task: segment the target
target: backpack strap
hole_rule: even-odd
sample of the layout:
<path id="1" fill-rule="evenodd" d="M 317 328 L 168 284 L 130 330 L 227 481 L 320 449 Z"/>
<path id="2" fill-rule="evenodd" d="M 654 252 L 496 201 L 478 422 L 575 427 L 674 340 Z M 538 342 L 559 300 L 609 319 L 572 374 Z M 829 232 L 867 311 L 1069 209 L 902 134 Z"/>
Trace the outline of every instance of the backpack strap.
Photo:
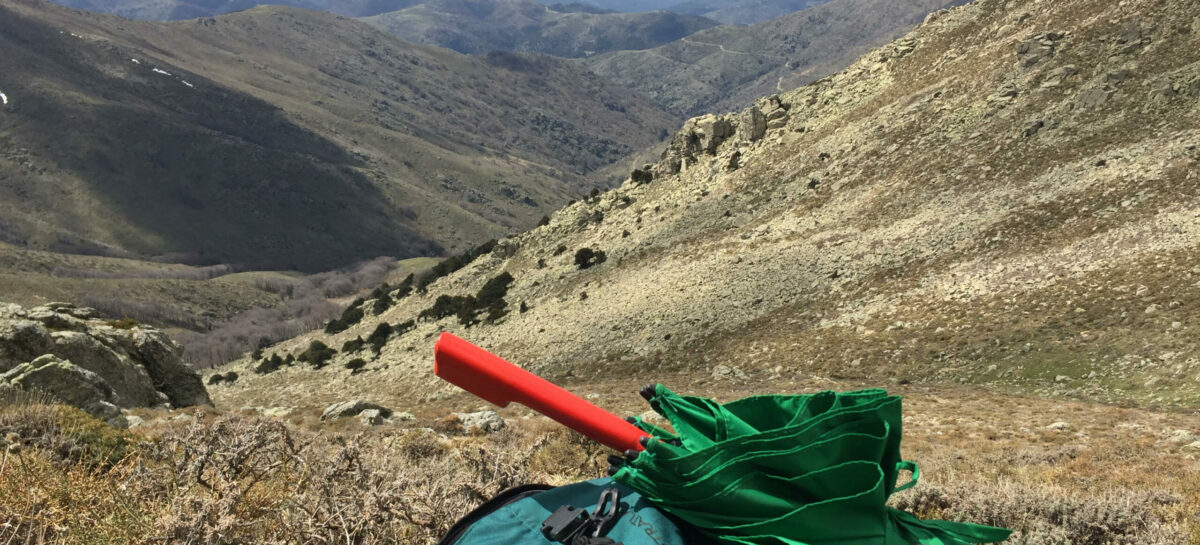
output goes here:
<path id="1" fill-rule="evenodd" d="M 543 535 L 552 542 L 570 545 L 623 545 L 618 542 L 603 536 L 620 515 L 620 490 L 614 486 L 603 490 L 594 511 L 589 514 L 585 508 L 578 508 L 568 505 L 561 506 L 542 523 L 541 530 Z"/>

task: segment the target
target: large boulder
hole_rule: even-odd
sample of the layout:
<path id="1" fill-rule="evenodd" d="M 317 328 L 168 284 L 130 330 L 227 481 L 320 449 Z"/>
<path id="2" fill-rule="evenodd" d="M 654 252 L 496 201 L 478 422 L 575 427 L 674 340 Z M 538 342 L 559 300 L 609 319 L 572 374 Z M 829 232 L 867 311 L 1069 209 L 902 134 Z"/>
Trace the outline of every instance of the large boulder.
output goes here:
<path id="1" fill-rule="evenodd" d="M 121 416 L 117 407 L 120 403 L 120 398 L 113 389 L 99 375 L 53 355 L 48 354 L 39 357 L 30 362 L 19 365 L 0 376 L 0 387 L 11 387 L 30 392 L 40 392 L 48 394 L 60 401 L 80 408 L 102 419 L 109 420 Z"/>
<path id="2" fill-rule="evenodd" d="M 59 389 L 39 387 L 66 402 L 96 413 L 85 405 L 87 400 L 96 398 L 113 407 L 138 407 L 211 405 L 211 401 L 198 373 L 182 360 L 180 347 L 165 334 L 151 327 L 136 325 L 130 328 L 120 328 L 98 318 L 98 313 L 92 309 L 76 307 L 67 303 L 53 303 L 28 309 L 0 303 L 0 374 L 20 369 L 20 380 L 8 381 L 22 388 L 46 382 L 43 377 L 74 377 Z M 83 384 L 90 384 L 96 391 L 85 388 Z M 53 360 L 42 357 L 52 355 Z"/>

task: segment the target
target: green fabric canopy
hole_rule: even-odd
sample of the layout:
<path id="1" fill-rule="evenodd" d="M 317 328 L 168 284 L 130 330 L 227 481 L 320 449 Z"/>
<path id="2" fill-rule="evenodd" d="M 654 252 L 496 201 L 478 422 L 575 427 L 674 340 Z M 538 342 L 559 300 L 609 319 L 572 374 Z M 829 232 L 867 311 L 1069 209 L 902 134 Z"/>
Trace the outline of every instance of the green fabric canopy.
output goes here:
<path id="1" fill-rule="evenodd" d="M 704 531 L 720 543 L 746 545 L 958 545 L 1004 541 L 1011 532 L 1005 529 L 945 521 L 925 521 L 884 504 L 890 495 L 915 485 L 919 474 L 916 464 L 900 459 L 901 398 L 877 389 L 840 393 L 829 391 L 806 395 L 769 395 L 749 397 L 723 405 L 708 398 L 681 396 L 658 384 L 650 397 L 651 406 L 671 423 L 674 433 L 639 420 L 635 423 L 653 437 L 644 450 L 614 473 L 613 479 L 633 488 L 667 512 Z M 895 484 L 902 470 L 912 472 L 911 480 L 898 488 Z"/>

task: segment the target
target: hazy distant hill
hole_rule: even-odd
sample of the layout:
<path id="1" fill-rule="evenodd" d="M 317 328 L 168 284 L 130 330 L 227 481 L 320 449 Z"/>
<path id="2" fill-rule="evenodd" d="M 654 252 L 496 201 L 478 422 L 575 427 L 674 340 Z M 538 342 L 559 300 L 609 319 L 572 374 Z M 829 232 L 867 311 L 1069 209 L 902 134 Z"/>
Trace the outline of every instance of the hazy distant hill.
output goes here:
<path id="1" fill-rule="evenodd" d="M 331 12 L 350 17 L 362 17 L 400 9 L 418 3 L 412 0 L 273 0 L 266 2 L 251 0 L 53 0 L 58 4 L 99 13 L 108 13 L 136 19 L 153 20 L 177 20 L 211 16 L 243 10 L 266 4 L 279 5 Z"/>
<path id="2" fill-rule="evenodd" d="M 432 0 L 400 10 L 366 18 L 367 22 L 409 41 L 446 47 L 465 53 L 484 53 L 497 50 L 538 52 L 563 57 L 578 57 L 610 51 L 646 49 L 667 43 L 716 25 L 715 21 L 701 17 L 662 11 L 647 13 L 618 13 L 588 8 L 582 4 L 545 6 L 533 0 Z"/>
<path id="3" fill-rule="evenodd" d="M 712 28 L 650 50 L 614 52 L 582 60 L 593 71 L 621 82 L 680 112 L 691 114 L 736 108 L 764 95 L 789 90 L 839 70 L 870 48 L 903 35 L 932 12 L 949 6 L 963 4 L 966 0 L 836 0 L 751 26 L 721 26 Z"/>
<path id="4" fill-rule="evenodd" d="M 463 247 L 535 223 L 544 213 L 591 189 L 585 174 L 655 142 L 678 120 L 640 98 L 559 60 L 537 55 L 499 54 L 481 58 L 407 44 L 358 21 L 289 8 L 265 7 L 211 19 L 177 23 L 147 23 L 71 11 L 35 1 L 0 6 L 0 89 L 9 101 L 0 114 L 0 240 L 32 248 L 231 263 L 270 268 L 324 269 L 367 257 L 425 255 Z"/>
<path id="5" fill-rule="evenodd" d="M 761 22 L 794 12 L 806 9 L 830 1 L 828 0 L 690 0 L 666 6 L 666 9 L 680 13 L 699 15 L 728 24 L 751 24 Z"/>

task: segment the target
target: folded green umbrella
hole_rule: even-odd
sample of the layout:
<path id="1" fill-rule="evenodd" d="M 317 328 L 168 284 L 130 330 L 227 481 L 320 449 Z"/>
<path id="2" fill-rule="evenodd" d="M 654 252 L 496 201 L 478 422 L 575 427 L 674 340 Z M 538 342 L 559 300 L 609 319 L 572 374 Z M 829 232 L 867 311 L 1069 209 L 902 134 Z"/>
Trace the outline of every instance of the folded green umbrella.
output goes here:
<path id="1" fill-rule="evenodd" d="M 637 425 L 653 437 L 642 452 L 614 472 L 614 479 L 638 491 L 667 512 L 695 526 L 722 543 L 744 545 L 955 545 L 1004 541 L 1010 530 L 946 521 L 925 521 L 885 505 L 888 496 L 917 484 L 917 464 L 900 459 L 901 399 L 878 389 L 842 393 L 826 392 L 803 395 L 763 395 L 722 404 L 706 398 L 680 396 L 659 384 L 646 394 L 653 408 L 670 422 L 673 432 L 637 420 Z M 896 488 L 896 480 L 902 471 L 912 471 L 912 481 Z"/>

